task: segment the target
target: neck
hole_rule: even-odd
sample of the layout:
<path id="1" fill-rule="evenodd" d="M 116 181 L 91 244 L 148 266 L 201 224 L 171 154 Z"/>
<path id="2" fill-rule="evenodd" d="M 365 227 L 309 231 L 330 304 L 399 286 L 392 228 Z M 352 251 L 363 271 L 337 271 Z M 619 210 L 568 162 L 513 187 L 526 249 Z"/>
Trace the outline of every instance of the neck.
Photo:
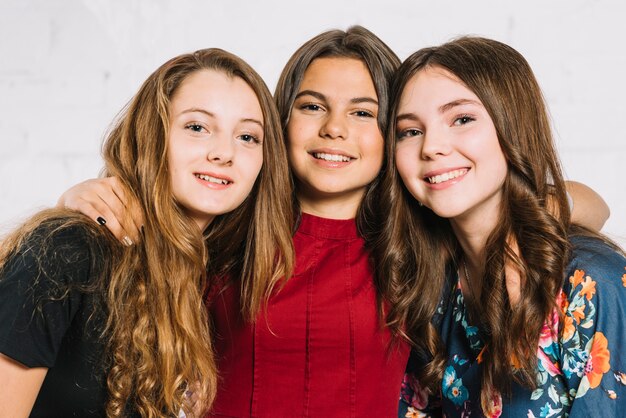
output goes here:
<path id="1" fill-rule="evenodd" d="M 309 197 L 304 193 L 298 193 L 297 196 L 302 212 L 329 219 L 352 219 L 356 217 L 358 210 L 363 198 L 363 193 L 356 193 L 348 195 L 320 197 L 319 195 L 314 198 Z"/>
<path id="2" fill-rule="evenodd" d="M 451 226 L 464 254 L 464 258 L 468 266 L 471 270 L 482 271 L 479 267 L 484 265 L 485 257 L 485 248 L 487 240 L 489 236 L 495 227 L 495 222 L 467 223 L 459 222 L 455 219 L 451 219 Z"/>
<path id="3" fill-rule="evenodd" d="M 204 231 L 212 222 L 215 218 L 215 216 L 213 215 L 208 215 L 204 217 L 194 217 L 194 221 L 198 226 L 200 230 L 200 231 Z"/>
<path id="4" fill-rule="evenodd" d="M 464 253 L 466 261 L 470 267 L 484 266 L 485 256 L 484 252 L 487 240 L 492 232 L 496 229 L 500 215 L 500 199 L 492 198 L 481 204 L 474 207 L 455 217 L 450 219 L 451 226 L 456 237 Z"/>
<path id="5" fill-rule="evenodd" d="M 485 250 L 486 242 L 495 225 L 491 223 L 475 222 L 471 222 L 466 219 L 459 219 L 455 218 L 450 220 L 453 231 L 462 249 L 463 253 L 459 270 L 461 282 L 461 287 L 465 300 L 472 306 L 480 306 L 481 290 L 481 278 L 484 274 L 485 254 Z"/>
<path id="6" fill-rule="evenodd" d="M 464 270 L 464 284 L 462 280 L 462 288 L 469 292 L 464 291 L 464 296 L 470 299 L 476 299 L 476 303 L 480 300 L 481 294 L 481 286 L 486 258 L 485 253 L 485 249 L 488 238 L 497 225 L 499 211 L 497 205 L 491 206 L 483 206 L 475 210 L 468 211 L 457 217 L 450 219 L 451 226 L 463 252 L 462 259 Z"/>
<path id="7" fill-rule="evenodd" d="M 463 251 L 463 262 L 466 263 L 467 271 L 470 277 L 466 277 L 466 282 L 468 279 L 481 277 L 484 273 L 484 267 L 486 260 L 485 248 L 487 240 L 497 225 L 499 211 L 495 211 L 489 216 L 482 215 L 479 219 L 451 219 L 451 225 Z M 520 271 L 511 261 L 507 261 L 504 266 L 505 274 L 505 283 L 511 304 L 517 303 L 520 297 L 521 281 Z M 519 256 L 519 248 L 516 241 L 513 237 L 508 237 L 507 241 L 512 250 Z M 467 287 L 473 284 L 468 282 Z M 504 251 L 503 247 L 500 251 Z"/>

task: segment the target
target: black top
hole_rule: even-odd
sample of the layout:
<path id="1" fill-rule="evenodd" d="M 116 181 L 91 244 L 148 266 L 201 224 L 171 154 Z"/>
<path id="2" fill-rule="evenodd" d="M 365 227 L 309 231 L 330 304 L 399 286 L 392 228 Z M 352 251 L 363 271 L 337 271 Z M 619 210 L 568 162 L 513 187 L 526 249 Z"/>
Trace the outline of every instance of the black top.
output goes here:
<path id="1" fill-rule="evenodd" d="M 102 293 L 96 280 L 100 275 L 98 271 L 103 250 L 89 239 L 85 227 L 73 226 L 50 233 L 50 224 L 36 229 L 17 252 L 10 256 L 0 274 L 0 352 L 28 367 L 48 367 L 48 371 L 31 413 L 31 417 L 88 417 L 103 416 L 107 393 L 106 384 L 107 367 L 104 355 L 104 344 L 101 332 L 106 317 L 101 300 Z"/>

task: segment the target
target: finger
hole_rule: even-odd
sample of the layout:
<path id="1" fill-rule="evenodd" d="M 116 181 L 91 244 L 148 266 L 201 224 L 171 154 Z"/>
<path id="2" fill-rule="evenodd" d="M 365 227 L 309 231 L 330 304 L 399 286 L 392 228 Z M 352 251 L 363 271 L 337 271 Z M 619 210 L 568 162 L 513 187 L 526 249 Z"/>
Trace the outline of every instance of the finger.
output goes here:
<path id="1" fill-rule="evenodd" d="M 102 226 L 110 230 L 116 238 L 126 245 L 132 245 L 132 242 L 129 242 L 129 233 L 118 221 L 115 215 L 111 210 L 109 206 L 100 201 L 95 206 L 92 202 L 82 199 L 75 202 L 72 208 L 84 214 Z"/>
<path id="2" fill-rule="evenodd" d="M 123 203 L 113 191 L 107 183 L 100 181 L 103 179 L 95 179 L 97 180 L 85 182 L 75 191 L 80 194 L 76 202 L 67 200 L 68 207 L 79 206 L 74 208 L 96 220 L 100 224 L 105 226 L 122 242 L 126 245 L 132 245 L 132 237 L 132 229 L 123 223 L 125 208 Z M 105 222 L 101 222 L 103 218 Z"/>
<path id="3" fill-rule="evenodd" d="M 135 241 L 140 239 L 140 230 L 144 223 L 141 209 L 138 201 L 133 196 L 126 193 L 126 188 L 122 185 L 120 180 L 116 177 L 107 178 L 108 183 L 111 187 L 111 189 L 118 199 L 124 206 L 123 218 L 117 218 L 124 225 L 125 229 L 131 233 L 131 236 Z"/>
<path id="4" fill-rule="evenodd" d="M 97 179 L 89 180 L 76 187 L 81 196 L 86 202 L 91 204 L 102 216 L 106 221 L 107 228 L 124 244 L 128 246 L 138 241 L 138 231 L 134 224 L 128 215 L 128 211 L 120 195 L 124 198 L 122 186 L 117 185 L 114 178 Z M 117 194 L 113 187 L 118 187 Z"/>
<path id="5" fill-rule="evenodd" d="M 139 230 L 135 225 L 124 202 L 124 195 L 115 190 L 111 186 L 111 181 L 106 181 L 98 184 L 95 188 L 96 195 L 92 204 L 103 213 L 111 214 L 110 218 L 105 218 L 107 222 L 113 224 L 111 229 L 121 241 L 130 239 L 136 243 L 139 237 Z M 116 228 L 118 224 L 124 235 L 119 237 L 116 230 L 114 231 L 112 228 Z M 129 242 L 124 243 L 128 245 Z"/>
<path id="6" fill-rule="evenodd" d="M 118 197 L 111 187 L 110 182 L 105 179 L 90 179 L 72 187 L 64 193 L 56 205 L 79 211 L 92 219 L 101 225 L 105 225 L 118 239 L 127 245 L 132 245 L 131 233 L 134 229 L 122 224 L 121 220 L 123 220 L 125 211 L 123 202 Z"/>

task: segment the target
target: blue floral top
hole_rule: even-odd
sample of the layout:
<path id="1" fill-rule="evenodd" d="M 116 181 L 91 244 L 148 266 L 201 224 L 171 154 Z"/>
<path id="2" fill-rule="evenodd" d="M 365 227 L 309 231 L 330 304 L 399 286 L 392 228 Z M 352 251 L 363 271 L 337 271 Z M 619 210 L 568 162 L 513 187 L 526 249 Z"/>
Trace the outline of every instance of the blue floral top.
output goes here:
<path id="1" fill-rule="evenodd" d="M 454 417 L 600 417 L 626 416 L 626 259 L 605 244 L 595 239 L 576 237 L 572 239 L 573 256 L 566 269 L 566 278 L 562 290 L 556 299 L 565 317 L 561 323 L 557 310 L 545 322 L 538 345 L 537 388 L 533 391 L 512 383 L 512 397 L 503 397 L 495 391 L 489 397 L 488 405 L 481 406 L 481 351 L 485 348 L 478 328 L 468 323 L 468 317 L 457 274 L 451 275 L 451 291 L 444 295 L 433 320 L 448 351 L 448 356 L 440 393 L 431 395 L 421 388 L 411 371 L 419 369 L 424 360 L 417 352 L 412 353 L 402 387 L 398 417 L 406 418 L 435 416 Z"/>

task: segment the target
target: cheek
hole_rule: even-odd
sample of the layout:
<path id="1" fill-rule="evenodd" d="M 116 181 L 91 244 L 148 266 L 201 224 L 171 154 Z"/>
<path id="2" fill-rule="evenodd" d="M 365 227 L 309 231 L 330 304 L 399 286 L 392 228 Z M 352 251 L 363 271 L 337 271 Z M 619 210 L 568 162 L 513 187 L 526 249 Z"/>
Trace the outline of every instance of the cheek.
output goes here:
<path id="1" fill-rule="evenodd" d="M 305 160 L 308 156 L 303 141 L 299 141 L 302 135 L 298 135 L 295 128 L 287 129 L 286 145 L 287 151 L 287 157 L 290 169 L 295 176 L 299 178 L 305 174 L 306 170 Z"/>
<path id="2" fill-rule="evenodd" d="M 421 200 L 423 192 L 423 182 L 418 174 L 420 170 L 419 163 L 419 159 L 413 157 L 415 154 L 411 152 L 405 147 L 398 147 L 396 153 L 396 167 L 402 182 L 411 195 L 418 200 Z"/>
<path id="3" fill-rule="evenodd" d="M 417 173 L 417 163 L 416 159 L 409 157 L 412 155 L 411 151 L 408 146 L 400 145 L 396 145 L 395 157 L 396 167 L 399 173 L 403 180 L 408 179 L 406 178 L 414 177 L 413 173 Z"/>
<path id="4" fill-rule="evenodd" d="M 382 166 L 384 159 L 385 143 L 383 137 L 378 129 L 372 129 L 371 127 L 359 132 L 354 135 L 358 138 L 361 157 L 367 160 L 368 165 L 374 173 L 374 176 L 378 175 Z"/>
<path id="5" fill-rule="evenodd" d="M 263 164 L 263 155 L 262 148 L 258 146 L 258 149 L 252 150 L 247 150 L 242 159 L 241 170 L 242 175 L 247 181 L 246 187 L 251 188 L 256 180 L 259 174 Z"/>
<path id="6" fill-rule="evenodd" d="M 491 168 L 491 173 L 492 171 L 495 180 L 501 185 L 504 181 L 508 171 L 508 165 L 506 159 L 495 134 L 494 135 L 490 145 L 487 149 L 491 151 L 485 154 L 487 157 L 487 162 Z"/>
<path id="7" fill-rule="evenodd" d="M 181 170 L 185 164 L 186 159 L 184 157 L 184 153 L 178 148 L 174 146 L 173 147 L 170 142 L 167 153 L 168 167 L 171 174 L 173 176 L 177 175 Z"/>
<path id="8" fill-rule="evenodd" d="M 287 131 L 287 144 L 288 148 L 295 148 L 302 145 L 308 137 L 307 133 L 311 130 L 310 123 L 307 124 L 305 120 L 300 117 L 296 115 L 292 117 L 288 123 L 286 133 Z"/>
<path id="9" fill-rule="evenodd" d="M 300 136 L 296 128 L 292 127 L 290 122 L 289 129 L 288 127 L 286 134 L 286 146 L 288 154 L 289 161 L 295 161 L 298 155 L 298 151 L 301 147 L 300 140 L 299 142 Z"/>
<path id="10" fill-rule="evenodd" d="M 501 152 L 497 168 L 499 183 L 500 183 L 500 187 L 502 187 L 505 181 L 506 177 L 508 173 L 508 165 L 504 156 Z"/>
<path id="11" fill-rule="evenodd" d="M 369 148 L 372 155 L 376 160 L 380 167 L 381 166 L 384 158 L 384 153 L 385 145 L 383 137 L 378 133 L 377 133 L 372 140 Z"/>

